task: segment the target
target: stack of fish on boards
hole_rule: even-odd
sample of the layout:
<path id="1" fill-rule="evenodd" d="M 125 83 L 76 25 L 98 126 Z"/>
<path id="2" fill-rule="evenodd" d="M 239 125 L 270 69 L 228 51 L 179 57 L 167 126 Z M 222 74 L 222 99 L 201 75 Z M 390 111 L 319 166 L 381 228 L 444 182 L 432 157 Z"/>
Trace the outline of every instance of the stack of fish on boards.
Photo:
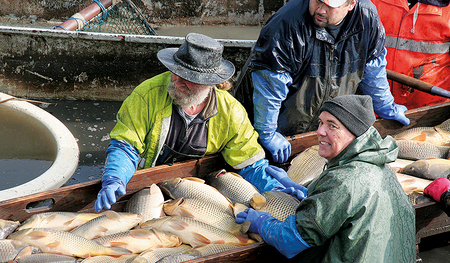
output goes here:
<path id="1" fill-rule="evenodd" d="M 257 242 L 247 235 L 249 221 L 238 225 L 235 221 L 235 214 L 250 206 L 258 210 L 269 212 L 281 220 L 294 213 L 299 201 L 286 193 L 274 191 L 262 193 L 237 174 L 220 170 L 209 175 L 205 180 L 195 177 L 175 178 L 145 187 L 130 198 L 122 213 L 110 210 L 100 213 L 70 212 L 47 212 L 35 214 L 22 223 L 15 221 L 2 220 L 0 247 L 0 262 L 155 262 L 180 262 L 206 256 Z M 235 206 L 241 210 L 235 212 Z M 254 239 L 261 238 L 255 234 Z"/>
<path id="2" fill-rule="evenodd" d="M 0 224 L 3 235 L 0 242 L 0 262 L 155 262 L 161 260 L 175 262 L 189 259 L 193 262 L 272 262 L 283 257 L 274 248 L 258 240 L 257 236 L 246 236 L 246 224 L 239 225 L 234 222 L 235 213 L 249 206 L 259 209 L 275 209 L 270 212 L 276 214 L 277 209 L 284 212 L 277 215 L 281 218 L 294 212 L 299 201 L 286 199 L 273 202 L 270 198 L 277 197 L 272 193 L 260 193 L 251 185 L 237 175 L 218 169 L 228 169 L 220 155 L 212 155 L 201 159 L 154 167 L 137 171 L 127 186 L 127 194 L 121 197 L 111 210 L 100 214 L 94 212 L 94 203 L 101 185 L 100 180 L 73 185 L 0 202 L 0 216 L 7 224 Z M 314 131 L 289 137 L 292 147 L 292 165 L 285 168 L 294 180 L 308 186 L 325 168 L 326 162 L 317 152 L 317 135 Z M 411 125 L 406 127 L 400 125 L 394 121 L 380 119 L 374 124 L 382 136 L 393 135 L 414 127 L 433 127 L 450 118 L 450 102 L 408 111 L 407 115 L 411 120 Z M 425 201 L 421 203 L 413 203 L 416 213 L 416 246 L 420 243 L 421 238 L 447 232 L 450 227 L 450 219 L 434 201 L 422 195 Z M 92 220 L 99 221 L 101 217 L 118 222 L 124 222 L 127 215 L 134 219 L 125 230 L 115 234 L 107 232 L 114 227 L 103 225 L 87 233 L 95 236 L 95 240 L 75 235 L 71 231 Z M 397 173 L 400 182 L 409 183 L 410 177 L 425 183 L 431 180 L 401 173 Z M 391 165 L 403 168 L 414 160 L 400 159 Z M 87 253 L 80 245 L 69 238 L 76 238 L 86 245 L 96 246 Z M 209 194 L 214 198 L 214 205 L 202 200 L 200 196 Z M 61 225 L 65 228 L 50 230 L 48 223 Z M 135 248 L 130 245 L 137 240 L 143 248 Z M 110 256 L 111 253 L 125 253 L 121 256 Z M 228 198 L 218 198 L 217 191 Z M 106 234 L 101 237 L 96 232 Z M 188 189 L 194 185 L 196 190 Z"/>

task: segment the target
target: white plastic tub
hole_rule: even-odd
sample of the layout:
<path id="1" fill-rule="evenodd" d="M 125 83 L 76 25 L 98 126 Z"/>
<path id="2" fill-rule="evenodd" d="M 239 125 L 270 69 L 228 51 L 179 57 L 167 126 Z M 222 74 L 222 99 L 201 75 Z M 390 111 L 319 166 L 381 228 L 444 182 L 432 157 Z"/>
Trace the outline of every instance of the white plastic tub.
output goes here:
<path id="1" fill-rule="evenodd" d="M 27 195 L 57 188 L 63 185 L 73 174 L 78 166 L 79 156 L 79 149 L 76 140 L 71 132 L 62 122 L 46 111 L 28 102 L 13 99 L 0 104 L 0 111 L 17 113 L 25 117 L 15 118 L 13 119 L 19 123 L 19 129 L 23 129 L 26 135 L 22 140 L 16 138 L 15 142 L 8 141 L 3 143 L 4 145 L 8 144 L 11 146 L 5 146 L 2 151 L 12 151 L 23 152 L 30 156 L 39 154 L 40 148 L 49 147 L 51 151 L 51 165 L 46 171 L 24 183 L 13 187 L 0 190 L 0 201 Z M 6 100 L 14 97 L 0 92 L 0 101 Z M 6 120 L 3 124 L 3 131 L 7 130 L 6 124 Z M 8 138 L 0 138 L 0 143 L 4 140 L 8 140 Z M 29 146 L 30 149 L 23 149 Z M 27 125 L 30 125 L 29 131 Z M 32 166 L 27 168 L 33 169 Z M 34 131 L 37 126 L 39 128 Z M 14 146 L 17 142 L 17 147 Z M 31 123 L 34 123 L 32 127 Z"/>

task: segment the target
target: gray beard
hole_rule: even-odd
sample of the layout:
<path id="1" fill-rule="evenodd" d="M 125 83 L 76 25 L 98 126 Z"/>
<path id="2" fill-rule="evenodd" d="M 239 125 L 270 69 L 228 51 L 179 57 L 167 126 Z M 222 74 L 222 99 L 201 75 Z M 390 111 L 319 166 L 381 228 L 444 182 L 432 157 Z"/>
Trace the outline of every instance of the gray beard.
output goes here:
<path id="1" fill-rule="evenodd" d="M 174 82 L 170 82 L 167 88 L 169 95 L 173 100 L 174 104 L 178 105 L 183 108 L 188 107 L 194 106 L 200 104 L 206 100 L 210 94 L 211 88 L 202 90 L 194 91 L 190 91 L 186 94 L 179 93 L 176 88 Z"/>

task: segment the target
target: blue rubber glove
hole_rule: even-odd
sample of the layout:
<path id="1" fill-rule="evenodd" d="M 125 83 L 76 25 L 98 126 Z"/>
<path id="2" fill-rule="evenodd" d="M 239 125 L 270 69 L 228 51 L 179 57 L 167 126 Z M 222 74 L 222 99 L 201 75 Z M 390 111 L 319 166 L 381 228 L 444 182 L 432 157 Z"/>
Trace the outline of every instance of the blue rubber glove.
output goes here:
<path id="1" fill-rule="evenodd" d="M 94 206 L 96 211 L 100 212 L 104 206 L 106 209 L 110 209 L 112 204 L 116 202 L 118 198 L 126 193 L 126 185 L 120 178 L 112 176 L 108 176 L 102 180 L 102 188 L 99 192 Z"/>
<path id="2" fill-rule="evenodd" d="M 99 192 L 94 207 L 97 212 L 101 211 L 104 206 L 107 210 L 111 208 L 111 204 L 115 203 L 118 197 L 126 193 L 126 185 L 133 175 L 135 173 L 139 159 L 138 151 L 130 144 L 124 141 L 112 139 L 106 152 L 106 161 L 102 181 L 102 188 Z"/>
<path id="3" fill-rule="evenodd" d="M 359 87 L 363 93 L 372 97 L 374 110 L 377 115 L 382 118 L 395 120 L 405 125 L 410 125 L 410 120 L 403 114 L 407 110 L 405 106 L 394 103 L 394 98 L 390 90 L 390 87 L 387 79 L 386 66 L 387 63 L 386 58 L 387 51 L 385 47 L 380 56 L 366 63 L 363 78 L 360 82 Z"/>
<path id="4" fill-rule="evenodd" d="M 297 193 L 293 193 L 296 195 L 301 196 L 305 196 L 301 199 L 300 198 L 298 199 L 302 200 L 307 197 L 307 191 L 308 189 L 301 185 L 295 182 L 287 175 L 286 171 L 281 168 L 274 166 L 269 165 L 266 169 L 265 168 L 267 174 L 274 178 L 278 181 L 286 188 L 293 188 L 299 191 L 303 194 Z M 286 192 L 290 194 L 292 193 Z M 288 191 L 290 190 L 285 190 Z"/>
<path id="5" fill-rule="evenodd" d="M 275 187 L 282 187 L 281 183 L 271 176 L 267 174 L 265 169 L 269 166 L 267 159 L 262 159 L 238 171 L 239 175 L 256 187 L 261 193 L 272 190 Z"/>
<path id="6" fill-rule="evenodd" d="M 252 77 L 254 89 L 253 97 L 254 111 L 254 126 L 259 135 L 260 142 L 271 154 L 275 162 L 282 163 L 287 161 L 291 154 L 291 145 L 285 137 L 276 131 L 279 112 L 282 102 L 285 100 L 289 90 L 288 86 L 292 85 L 292 77 L 287 73 L 282 73 L 272 72 L 268 70 L 259 70 L 252 72 Z"/>
<path id="7" fill-rule="evenodd" d="M 299 233 L 297 229 L 296 222 L 296 215 L 291 215 L 284 221 L 280 221 L 273 217 L 266 219 L 260 227 L 259 225 L 259 233 L 262 239 L 268 244 L 274 247 L 282 254 L 288 258 L 292 258 L 293 257 L 304 250 L 310 247 L 303 239 Z"/>
<path id="8" fill-rule="evenodd" d="M 274 190 L 286 193 L 296 198 L 301 201 L 307 198 L 307 190 L 305 187 L 306 191 L 304 192 L 298 189 L 296 189 L 292 187 L 287 187 L 289 188 L 279 189 L 274 189 Z"/>
<path id="9" fill-rule="evenodd" d="M 264 221 L 272 217 L 270 213 L 258 211 L 251 208 L 248 208 L 244 210 L 244 212 L 237 213 L 235 221 L 240 224 L 244 223 L 246 221 L 250 221 L 251 224 L 248 231 L 254 233 L 259 233 L 259 230 Z"/>

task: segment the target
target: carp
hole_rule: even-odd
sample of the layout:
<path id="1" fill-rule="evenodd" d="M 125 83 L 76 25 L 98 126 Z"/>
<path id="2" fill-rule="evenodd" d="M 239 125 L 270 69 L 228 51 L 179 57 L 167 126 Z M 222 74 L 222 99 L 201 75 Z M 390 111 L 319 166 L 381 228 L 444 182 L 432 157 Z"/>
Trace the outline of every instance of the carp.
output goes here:
<path id="1" fill-rule="evenodd" d="M 133 254 L 131 255 L 123 255 L 119 257 L 107 256 L 96 256 L 87 258 L 80 262 L 81 263 L 130 263 L 139 255 L 137 254 Z"/>
<path id="2" fill-rule="evenodd" d="M 132 262 L 133 263 L 153 263 L 157 262 L 167 256 L 173 255 L 190 249 L 193 248 L 190 246 L 185 244 L 181 245 L 182 246 L 171 248 L 160 248 L 150 249 L 143 252 L 138 255 Z"/>
<path id="3" fill-rule="evenodd" d="M 24 256 L 30 255 L 35 252 L 39 252 L 38 248 L 34 247 L 29 244 L 28 243 L 16 240 L 7 239 L 4 239 L 0 240 L 0 262 L 8 262 Z"/>
<path id="4" fill-rule="evenodd" d="M 0 239 L 3 239 L 13 232 L 20 226 L 20 222 L 18 221 L 12 221 L 8 220 L 0 219 Z"/>
<path id="5" fill-rule="evenodd" d="M 255 194 L 250 204 L 254 209 L 259 211 L 266 212 L 270 213 L 271 215 L 279 220 L 283 221 L 291 215 L 295 214 L 297 208 L 300 202 L 298 199 L 286 193 L 279 191 L 268 191 L 261 194 Z"/>
<path id="6" fill-rule="evenodd" d="M 34 263 L 38 262 L 53 263 L 75 263 L 79 262 L 79 258 L 70 256 L 54 254 L 52 253 L 35 253 L 37 254 L 33 254 L 18 258 L 15 262 L 20 263 Z"/>
<path id="7" fill-rule="evenodd" d="M 440 124 L 433 127 L 417 127 L 406 130 L 400 133 L 393 136 L 395 140 L 410 140 L 426 142 L 431 143 L 438 146 L 450 146 L 450 118 Z"/>
<path id="8" fill-rule="evenodd" d="M 238 246 L 230 244 L 207 244 L 209 245 L 204 245 L 198 246 L 189 250 L 182 252 L 184 254 L 192 254 L 197 255 L 200 257 L 202 257 L 210 255 L 215 254 L 232 249 L 237 248 Z"/>
<path id="9" fill-rule="evenodd" d="M 129 230 L 137 225 L 142 222 L 142 216 L 137 214 L 129 213 L 118 213 L 109 209 L 108 211 L 103 212 L 101 216 L 95 218 L 85 223 L 70 231 L 73 234 L 81 236 L 88 239 L 93 239 L 112 234 L 124 231 Z"/>
<path id="10" fill-rule="evenodd" d="M 423 192 L 426 186 L 428 186 L 432 181 L 405 174 L 396 172 L 396 176 L 402 188 L 407 195 L 414 194 L 419 194 L 423 195 Z"/>
<path id="11" fill-rule="evenodd" d="M 226 197 L 215 188 L 205 183 L 205 181 L 199 178 L 192 177 L 180 178 L 176 178 L 164 181 L 158 184 L 162 191 L 169 195 L 171 199 L 176 199 L 182 197 L 187 198 L 198 199 L 203 200 L 212 204 L 226 211 L 231 215 L 233 215 L 233 206 L 229 199 Z"/>
<path id="12" fill-rule="evenodd" d="M 167 216 L 162 218 L 154 219 L 145 222 L 140 225 L 140 228 L 146 229 L 152 227 L 160 229 L 162 231 L 171 233 L 177 235 L 182 239 L 183 243 L 191 245 L 193 247 L 200 245 L 215 243 L 224 244 L 232 244 L 241 246 L 254 243 L 256 242 L 248 238 L 240 237 L 231 234 L 223 230 L 192 218 L 176 216 Z"/>
<path id="13" fill-rule="evenodd" d="M 170 247 L 175 247 L 181 245 L 182 241 L 178 236 L 168 233 L 162 231 L 154 228 L 147 229 L 134 229 L 105 236 L 93 240 L 101 245 L 105 246 L 120 247 L 126 248 L 134 253 L 140 253 L 146 250 L 151 248 Z"/>
<path id="14" fill-rule="evenodd" d="M 319 155 L 318 151 L 320 147 L 317 145 L 313 145 L 297 155 L 297 156 L 293 158 L 287 171 L 288 176 L 295 182 L 306 187 L 313 181 L 318 178 L 323 171 L 327 162 L 327 160 Z"/>
<path id="15" fill-rule="evenodd" d="M 162 192 L 160 188 L 155 184 L 153 184 L 149 187 L 145 187 L 141 190 L 133 194 L 126 204 L 124 210 L 126 212 L 137 214 L 141 215 L 143 217 L 142 222 L 146 221 L 153 218 L 157 218 L 165 216 L 163 211 L 164 197 Z"/>
<path id="16" fill-rule="evenodd" d="M 84 258 L 99 255 L 110 255 L 117 256 L 129 254 L 133 253 L 127 249 L 119 247 L 105 247 L 92 240 L 71 233 L 71 232 L 45 228 L 28 228 L 23 230 L 17 231 L 11 234 L 8 238 L 9 239 L 25 242 L 40 249 L 43 253 L 53 253 Z"/>
<path id="17" fill-rule="evenodd" d="M 403 167 L 400 172 L 406 174 L 429 180 L 434 180 L 441 177 L 447 177 L 450 173 L 450 160 L 446 159 L 434 158 L 419 160 L 414 162 Z"/>
<path id="18" fill-rule="evenodd" d="M 233 204 L 237 203 L 241 203 L 248 206 L 250 201 L 255 193 L 259 193 L 258 189 L 249 182 L 243 178 L 238 174 L 231 172 L 226 172 L 226 170 L 221 170 L 221 171 L 209 174 L 206 178 L 206 183 L 214 187 L 215 188 L 230 200 Z"/>
<path id="19" fill-rule="evenodd" d="M 167 215 L 174 216 L 179 216 L 191 218 L 201 221 L 221 229 L 235 235 L 242 235 L 248 231 L 248 225 L 237 224 L 234 216 L 208 202 L 202 200 L 196 199 L 189 199 L 181 197 L 177 199 L 169 201 L 164 204 L 164 210 Z"/>
<path id="20" fill-rule="evenodd" d="M 95 213 L 88 213 L 66 212 L 46 212 L 33 215 L 23 222 L 16 230 L 22 230 L 28 228 L 49 228 L 64 231 L 70 231 L 75 228 L 87 222 L 94 218 L 101 216 L 101 214 Z"/>
<path id="21" fill-rule="evenodd" d="M 431 158 L 447 158 L 450 148 L 450 146 L 438 146 L 434 144 L 427 142 L 418 141 L 410 140 L 396 140 L 397 144 L 398 144 L 399 148 L 398 158 L 413 160 L 417 160 Z"/>

